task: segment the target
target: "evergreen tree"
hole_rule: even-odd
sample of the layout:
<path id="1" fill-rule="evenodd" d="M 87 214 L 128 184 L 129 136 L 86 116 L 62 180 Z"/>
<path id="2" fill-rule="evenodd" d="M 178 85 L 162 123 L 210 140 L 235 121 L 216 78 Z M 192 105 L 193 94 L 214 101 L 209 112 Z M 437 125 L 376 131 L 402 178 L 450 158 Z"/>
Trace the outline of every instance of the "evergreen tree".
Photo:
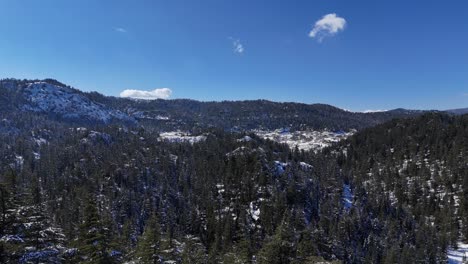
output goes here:
<path id="1" fill-rule="evenodd" d="M 80 227 L 79 246 L 79 251 L 83 258 L 85 262 L 89 263 L 106 264 L 112 263 L 112 260 L 108 253 L 107 239 L 101 222 L 96 204 L 93 198 L 90 196 L 87 200 L 84 210 L 84 219 Z"/>
<path id="2" fill-rule="evenodd" d="M 281 224 L 277 227 L 274 235 L 269 242 L 265 243 L 259 254 L 258 259 L 259 264 L 266 264 L 268 263 L 273 264 L 290 263 L 292 259 L 294 251 L 294 235 L 293 230 L 290 225 L 289 213 L 285 213 Z"/>
<path id="3" fill-rule="evenodd" d="M 200 244 L 199 240 L 191 236 L 187 236 L 182 254 L 182 258 L 181 262 L 182 264 L 201 263 L 206 263 L 207 259 L 206 252 L 205 254 L 206 249 Z"/>
<path id="4" fill-rule="evenodd" d="M 161 233 L 159 222 L 157 217 L 154 213 L 149 219 L 146 224 L 144 231 L 138 242 L 136 253 L 139 262 L 142 263 L 149 264 L 154 263 L 154 264 L 163 262 L 160 255 Z"/>

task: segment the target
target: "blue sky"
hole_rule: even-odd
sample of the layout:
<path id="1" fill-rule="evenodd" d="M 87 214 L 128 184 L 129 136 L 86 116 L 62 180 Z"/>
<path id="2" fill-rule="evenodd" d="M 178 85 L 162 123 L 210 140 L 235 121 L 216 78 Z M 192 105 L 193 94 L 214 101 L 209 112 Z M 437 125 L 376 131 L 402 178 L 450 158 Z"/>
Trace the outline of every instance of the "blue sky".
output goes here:
<path id="1" fill-rule="evenodd" d="M 118 96 L 123 90 L 130 89 L 147 91 L 159 88 L 169 88 L 172 92 L 171 98 L 189 98 L 203 100 L 267 99 L 277 101 L 294 101 L 308 103 L 326 103 L 350 110 L 387 109 L 402 107 L 416 109 L 442 109 L 468 107 L 468 1 L 441 1 L 309 0 L 305 1 L 251 0 L 165 1 L 95 0 L 65 1 L 37 0 L 0 0 L 0 77 L 29 78 L 53 78 L 86 91 L 98 91 L 107 95 Z M 333 30 L 328 23 L 318 28 L 319 34 L 314 37 L 309 36 L 315 24 L 327 14 L 333 14 L 346 22 Z"/>

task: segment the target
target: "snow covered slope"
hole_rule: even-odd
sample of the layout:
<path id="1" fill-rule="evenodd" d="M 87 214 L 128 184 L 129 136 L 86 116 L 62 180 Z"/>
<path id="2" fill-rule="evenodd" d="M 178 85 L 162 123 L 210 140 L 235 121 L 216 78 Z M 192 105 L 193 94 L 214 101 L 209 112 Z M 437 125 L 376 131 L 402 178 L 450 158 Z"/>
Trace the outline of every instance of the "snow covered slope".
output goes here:
<path id="1" fill-rule="evenodd" d="M 284 103 L 263 100 L 237 101 L 203 102 L 185 99 L 163 100 L 134 100 L 103 95 L 96 92 L 85 93 L 52 79 L 36 80 L 0 79 L 0 111 L 13 112 L 20 110 L 24 110 L 47 114 L 52 117 L 61 117 L 71 119 L 89 121 L 101 121 L 109 124 L 112 120 L 138 121 L 154 127 L 163 132 L 174 131 L 190 131 L 196 127 L 204 129 L 216 127 L 231 131 L 250 131 L 254 130 L 271 131 L 281 127 L 287 127 L 295 131 L 321 131 L 328 130 L 332 131 L 358 129 L 373 126 L 398 117 L 411 117 L 419 115 L 424 112 L 402 109 L 397 109 L 383 112 L 365 113 L 349 112 L 329 105 L 319 104 Z M 304 144 L 299 142 L 298 147 L 302 149 L 320 148 L 322 141 L 318 140 L 314 146 L 309 144 L 309 140 Z M 335 135 L 311 135 L 315 138 L 326 137 L 334 141 Z M 293 135 L 300 137 L 308 137 L 309 135 Z"/>
<path id="2" fill-rule="evenodd" d="M 177 131 L 173 131 L 171 132 L 167 132 L 161 133 L 159 139 L 161 140 L 170 142 L 175 143 L 187 142 L 191 144 L 197 143 L 203 141 L 205 141 L 207 137 L 204 135 L 194 136 L 189 133 Z"/>
<path id="3" fill-rule="evenodd" d="M 269 139 L 279 143 L 283 143 L 287 144 L 291 148 L 295 148 L 296 146 L 301 150 L 310 150 L 317 151 L 329 146 L 334 143 L 344 139 L 354 134 L 357 130 L 352 130 L 348 132 L 340 131 L 333 132 L 324 130 L 322 131 L 298 131 L 290 132 L 287 130 L 281 129 L 273 131 L 252 131 L 257 135 L 265 139 Z"/>
<path id="4" fill-rule="evenodd" d="M 126 114 L 118 110 L 115 110 L 102 104 L 92 101 L 81 92 L 77 90 L 67 87 L 58 83 L 43 81 L 30 81 L 6 80 L 1 83 L 3 87 L 21 99 L 15 102 L 17 107 L 22 110 L 55 115 L 67 119 L 71 119 L 87 121 L 98 121 L 108 123 L 113 120 L 117 120 L 130 122 L 134 122 L 134 118 L 130 117 Z"/>
<path id="5" fill-rule="evenodd" d="M 75 92 L 71 89 L 66 87 L 62 87 L 44 82 L 35 82 L 27 85 L 23 92 L 29 104 L 24 105 L 22 109 L 38 112 L 54 113 L 60 115 L 65 118 L 83 118 L 100 121 L 107 123 L 114 119 L 120 120 L 131 121 L 132 119 L 120 111 L 110 109 L 103 105 L 95 103 L 84 96 Z"/>
<path id="6" fill-rule="evenodd" d="M 468 244 L 463 243 L 459 242 L 457 246 L 458 248 L 456 249 L 450 248 L 447 253 L 448 257 L 448 263 L 451 264 L 465 263 L 468 262 Z"/>

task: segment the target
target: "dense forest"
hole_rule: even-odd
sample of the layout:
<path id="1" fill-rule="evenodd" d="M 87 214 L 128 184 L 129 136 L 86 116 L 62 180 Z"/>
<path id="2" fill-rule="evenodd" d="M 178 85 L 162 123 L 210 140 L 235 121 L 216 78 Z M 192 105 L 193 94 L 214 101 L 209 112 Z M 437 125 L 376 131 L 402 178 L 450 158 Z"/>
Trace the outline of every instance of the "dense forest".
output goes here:
<path id="1" fill-rule="evenodd" d="M 95 93 L 85 93 L 54 80 L 21 80 L 7 79 L 0 82 L 0 263 L 311 263 L 326 262 L 349 263 L 438 263 L 446 261 L 447 250 L 468 239 L 468 117 L 432 112 L 397 110 L 370 114 L 348 112 L 331 106 L 268 102 L 264 100 L 232 102 L 199 102 L 191 100 L 166 100 L 144 101 L 108 97 Z M 259 137 L 255 131 L 280 128 L 302 131 L 344 129 L 359 129 L 355 135 L 323 149 L 306 151 Z M 190 141 L 161 137 L 160 132 L 180 130 L 199 137 Z"/>
<path id="2" fill-rule="evenodd" d="M 468 208 L 468 116 L 457 117 L 432 113 L 409 119 L 398 119 L 361 131 L 349 138 L 319 152 L 306 152 L 260 138 L 254 134 L 213 128 L 200 131 L 207 139 L 196 143 L 166 141 L 159 137 L 157 130 L 142 126 L 125 126 L 118 124 L 79 126 L 71 122 L 59 122 L 44 116 L 25 112 L 3 113 L 0 120 L 0 263 L 315 263 L 323 261 L 342 263 L 437 263 L 446 261 L 446 249 L 467 238 Z"/>
<path id="3" fill-rule="evenodd" d="M 418 262 L 441 262 L 440 252 L 444 252 L 449 246 L 456 247 L 458 240 L 468 241 L 468 115 L 458 117 L 436 114 L 426 114 L 417 119 L 397 120 L 363 131 L 341 143 L 340 152 L 337 156 L 339 167 L 343 169 L 345 181 L 352 184 L 355 195 L 355 203 L 357 207 L 378 212 L 378 231 L 390 234 L 385 243 L 376 246 L 387 247 L 389 262 L 402 262 L 407 259 L 407 254 L 411 254 Z M 414 241 L 414 247 L 406 249 L 403 245 L 408 241 Z M 387 221 L 391 222 L 400 217 L 399 222 L 386 226 L 381 224 Z"/>

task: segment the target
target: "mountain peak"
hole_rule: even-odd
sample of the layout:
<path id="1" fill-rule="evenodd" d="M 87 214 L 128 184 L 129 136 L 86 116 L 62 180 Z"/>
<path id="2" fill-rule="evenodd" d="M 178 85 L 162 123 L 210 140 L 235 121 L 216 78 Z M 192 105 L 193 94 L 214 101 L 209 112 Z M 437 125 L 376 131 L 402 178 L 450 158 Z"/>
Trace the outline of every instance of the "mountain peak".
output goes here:
<path id="1" fill-rule="evenodd" d="M 59 117 L 69 119 L 84 121 L 94 121 L 108 123 L 113 120 L 117 120 L 130 122 L 134 122 L 134 119 L 118 110 L 115 110 L 102 104 L 94 102 L 87 97 L 80 91 L 55 80 L 51 79 L 37 80 L 28 80 L 7 79 L 0 81 L 0 87 L 8 90 L 8 95 L 12 98 L 17 98 L 16 102 L 16 108 L 26 111 L 30 111 Z"/>

